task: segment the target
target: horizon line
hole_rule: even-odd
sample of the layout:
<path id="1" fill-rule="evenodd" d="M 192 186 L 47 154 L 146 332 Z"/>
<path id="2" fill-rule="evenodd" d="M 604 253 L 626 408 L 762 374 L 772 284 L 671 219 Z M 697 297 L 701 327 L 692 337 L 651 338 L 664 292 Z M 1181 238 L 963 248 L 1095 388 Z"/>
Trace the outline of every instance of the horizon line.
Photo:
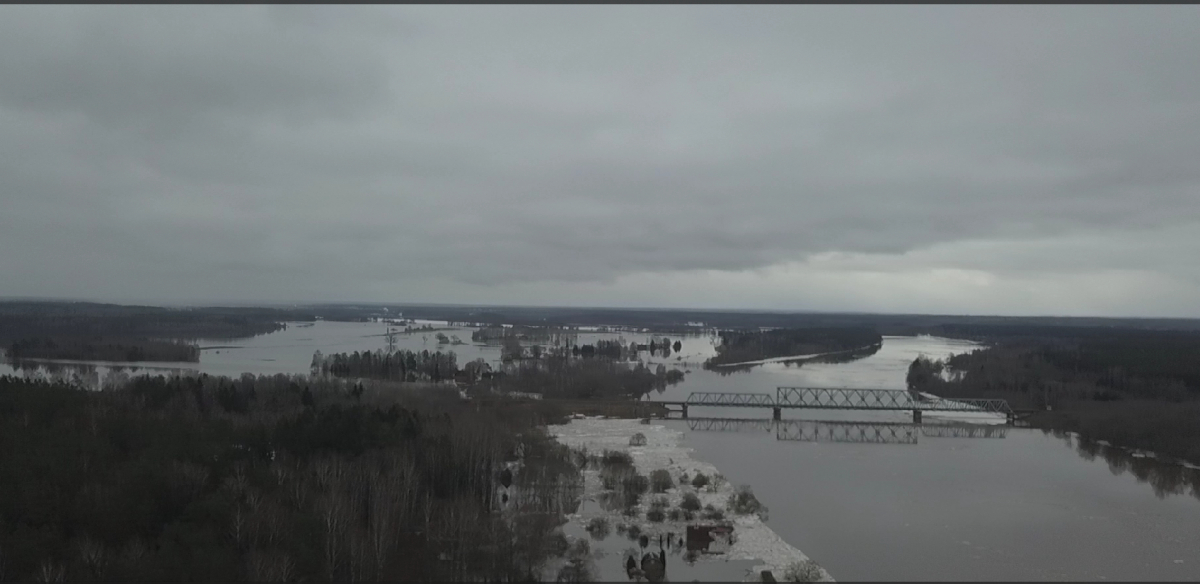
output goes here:
<path id="1" fill-rule="evenodd" d="M 975 313 L 959 313 L 882 312 L 847 310 L 785 309 L 759 308 L 694 308 L 642 306 L 629 307 L 611 306 L 464 303 L 451 303 L 400 301 L 310 301 L 298 302 L 276 301 L 232 301 L 198 302 L 125 301 L 121 302 L 84 298 L 32 296 L 0 296 L 0 303 L 21 302 L 60 303 L 84 303 L 131 307 L 143 306 L 159 308 L 273 308 L 335 306 L 394 307 L 398 306 L 497 309 L 535 309 L 680 312 L 774 314 L 791 315 L 800 314 L 864 316 L 908 316 L 968 318 L 1087 319 L 1118 320 L 1167 320 L 1200 321 L 1200 316 L 1130 316 L 1030 314 L 1014 315 Z"/>

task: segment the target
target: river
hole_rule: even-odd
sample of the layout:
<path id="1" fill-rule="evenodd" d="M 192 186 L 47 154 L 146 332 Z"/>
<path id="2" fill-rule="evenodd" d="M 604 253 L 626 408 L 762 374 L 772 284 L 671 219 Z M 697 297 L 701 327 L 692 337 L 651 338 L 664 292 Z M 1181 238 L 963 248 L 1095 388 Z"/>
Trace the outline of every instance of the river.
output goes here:
<path id="1" fill-rule="evenodd" d="M 1019 428 L 994 429 L 981 438 L 930 437 L 918 431 L 915 443 L 861 443 L 779 440 L 776 433 L 741 424 L 740 431 L 703 431 L 697 422 L 671 421 L 667 425 L 683 430 L 695 457 L 717 466 L 732 482 L 752 485 L 759 499 L 770 507 L 770 528 L 841 580 L 1200 580 L 1200 472 L 1096 445 L 1081 445 L 1073 438 Z M 971 343 L 928 337 L 888 337 L 877 354 L 851 363 L 790 366 L 769 363 L 748 372 L 723 376 L 709 372 L 693 372 L 685 383 L 667 390 L 660 399 L 682 399 L 692 391 L 773 392 L 778 385 L 903 389 L 908 364 L 920 353 L 936 358 L 972 349 Z M 908 413 L 784 411 L 784 418 L 808 420 L 866 420 L 903 423 L 912 421 Z M 770 416 L 770 410 L 692 407 L 689 416 Z"/>
<path id="2" fill-rule="evenodd" d="M 770 508 L 769 526 L 790 544 L 802 550 L 840 580 L 1200 580 L 1200 471 L 1029 429 L 1005 428 L 978 438 L 936 437 L 937 432 L 921 429 L 912 440 L 888 443 L 782 440 L 769 421 L 730 432 L 709 431 L 694 421 L 665 422 L 685 433 L 684 443 L 697 459 L 715 465 L 731 482 L 751 485 L 760 500 Z M 773 392 L 778 385 L 902 389 L 908 364 L 920 353 L 936 358 L 971 350 L 973 343 L 929 337 L 886 337 L 878 353 L 850 363 L 765 364 L 734 373 L 705 372 L 698 364 L 714 352 L 710 336 L 672 337 L 682 343 L 681 352 L 646 359 L 689 371 L 684 382 L 652 395 L 650 399 L 684 399 L 693 391 Z M 384 324 L 318 322 L 248 339 L 202 341 L 201 361 L 196 364 L 136 364 L 139 368 L 154 367 L 228 375 L 308 372 L 314 350 L 326 353 L 384 348 Z M 910 423 L 908 413 L 868 412 L 785 413 L 788 428 L 824 427 L 855 436 L 851 420 Z M 438 345 L 433 332 L 401 335 L 396 346 L 406 349 L 455 350 L 460 364 L 475 358 L 498 361 L 499 346 L 470 343 L 470 329 L 458 327 L 443 333 L 460 337 L 466 345 Z M 104 377 L 113 364 L 91 363 L 83 367 L 56 364 L 51 375 Z M 770 417 L 770 410 L 692 408 L 691 417 Z M 613 337 L 646 342 L 647 333 L 580 333 L 578 343 Z M 0 373 L 34 374 L 34 369 L 16 370 L 0 363 Z"/>

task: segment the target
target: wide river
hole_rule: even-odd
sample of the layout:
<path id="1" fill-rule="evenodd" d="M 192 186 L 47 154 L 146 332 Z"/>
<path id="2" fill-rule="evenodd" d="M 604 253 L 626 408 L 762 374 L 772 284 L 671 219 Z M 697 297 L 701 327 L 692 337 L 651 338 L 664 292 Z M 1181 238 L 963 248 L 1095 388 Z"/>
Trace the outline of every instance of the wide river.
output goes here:
<path id="1" fill-rule="evenodd" d="M 938 418 L 926 414 L 927 429 L 887 426 L 882 443 L 861 443 L 862 436 L 880 436 L 877 427 L 856 427 L 852 421 L 911 423 L 907 413 L 787 411 L 782 428 L 770 422 L 725 424 L 700 418 L 770 418 L 770 410 L 691 408 L 689 421 L 671 420 L 666 424 L 684 431 L 695 458 L 715 464 L 731 482 L 750 485 L 770 510 L 769 525 L 782 537 L 818 562 L 840 580 L 1200 580 L 1200 471 L 1038 430 L 1006 428 L 977 433 L 980 437 L 953 437 L 937 431 Z M 928 337 L 887 337 L 876 354 L 850 363 L 788 365 L 774 362 L 727 375 L 702 370 L 698 364 L 714 352 L 710 336 L 684 337 L 681 352 L 646 359 L 689 371 L 685 380 L 651 399 L 684 399 L 693 391 L 774 393 L 777 386 L 841 387 L 903 389 L 907 366 L 919 353 L 938 358 L 972 349 L 972 343 Z M 200 342 L 203 349 L 200 364 L 139 364 L 139 371 L 181 369 L 236 376 L 242 373 L 307 373 L 315 350 L 326 353 L 384 348 L 383 324 L 319 322 L 249 339 Z M 81 367 L 58 364 L 49 372 L 0 364 L 0 373 L 47 374 L 97 381 L 112 373 L 109 364 L 93 363 Z M 472 343 L 467 327 L 443 331 L 461 338 L 467 344 L 439 347 L 457 352 L 460 364 L 477 357 L 497 361 L 499 347 Z M 399 348 L 438 350 L 435 333 L 413 333 L 399 337 Z M 622 336 L 608 333 L 584 333 L 579 343 Z M 624 341 L 647 342 L 647 333 L 623 333 Z M 818 429 L 815 441 L 810 433 L 785 431 L 781 428 Z M 886 440 L 894 429 L 903 440 Z"/>

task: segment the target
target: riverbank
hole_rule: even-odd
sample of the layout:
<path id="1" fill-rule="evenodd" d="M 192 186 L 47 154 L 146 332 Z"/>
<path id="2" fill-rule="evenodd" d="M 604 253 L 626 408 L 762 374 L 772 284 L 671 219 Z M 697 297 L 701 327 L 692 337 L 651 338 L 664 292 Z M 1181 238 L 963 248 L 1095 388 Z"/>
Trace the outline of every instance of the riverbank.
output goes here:
<path id="1" fill-rule="evenodd" d="M 678 482 L 682 476 L 695 477 L 699 472 L 711 477 L 721 476 L 716 466 L 691 458 L 691 449 L 681 445 L 682 432 L 657 424 L 648 424 L 626 419 L 578 418 L 565 425 L 548 426 L 548 431 L 557 441 L 573 449 L 586 449 L 589 453 L 600 454 L 605 450 L 624 451 L 631 456 L 638 473 L 648 475 L 657 470 L 665 470 Z M 671 508 L 678 507 L 685 493 L 695 493 L 702 506 L 709 505 L 724 512 L 727 519 L 733 526 L 734 541 L 724 554 L 701 554 L 696 561 L 696 566 L 748 559 L 756 563 L 741 576 L 744 581 L 756 581 L 763 570 L 770 570 L 777 580 L 783 581 L 785 572 L 790 564 L 807 561 L 809 557 L 783 540 L 756 515 L 737 515 L 725 508 L 735 488 L 725 480 L 715 479 L 709 488 L 694 489 L 689 485 L 679 485 L 656 497 L 666 497 Z M 638 506 L 639 519 L 633 520 L 640 532 L 656 537 L 663 533 L 683 534 L 688 526 L 711 523 L 703 520 L 650 522 L 644 518 L 653 496 L 647 496 Z M 605 511 L 598 505 L 585 505 L 579 512 L 568 517 L 569 523 L 582 527 L 599 516 L 618 524 L 629 521 L 618 511 Z M 584 502 L 599 501 L 604 490 L 597 470 L 585 470 Z M 647 438 L 644 446 L 630 446 L 630 438 L 639 432 Z M 828 573 L 821 569 L 821 581 L 835 581 Z"/>

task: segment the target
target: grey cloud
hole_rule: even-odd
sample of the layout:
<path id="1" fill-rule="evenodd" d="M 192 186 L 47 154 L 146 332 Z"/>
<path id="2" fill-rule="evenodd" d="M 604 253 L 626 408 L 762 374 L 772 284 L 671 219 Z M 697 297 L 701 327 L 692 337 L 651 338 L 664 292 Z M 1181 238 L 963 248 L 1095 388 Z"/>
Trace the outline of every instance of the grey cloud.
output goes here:
<path id="1" fill-rule="evenodd" d="M 12 275 L 0 294 L 126 294 L 131 280 L 162 297 L 262 299 L 294 294 L 316 301 L 368 293 L 382 299 L 436 300 L 447 285 L 464 287 L 480 301 L 537 283 L 553 301 L 590 282 L 609 290 L 647 275 L 713 271 L 736 274 L 793 264 L 835 275 L 859 269 L 910 275 L 937 264 L 1048 283 L 1064 274 L 1135 267 L 1198 286 L 1186 255 L 1198 239 L 1183 227 L 1199 215 L 1200 84 L 1189 59 L 1198 52 L 1200 16 L 1186 7 L 1056 6 L 416 6 L 124 7 L 10 6 L 0 8 L 0 246 L 0 270 Z M 806 260 L 826 252 L 862 254 L 848 265 Z M 47 265 L 86 276 L 87 286 L 47 272 Z M 1158 242 L 1147 256 L 1120 252 L 1144 241 Z M 1091 251 L 1079 241 L 1108 242 L 1107 252 Z"/>

